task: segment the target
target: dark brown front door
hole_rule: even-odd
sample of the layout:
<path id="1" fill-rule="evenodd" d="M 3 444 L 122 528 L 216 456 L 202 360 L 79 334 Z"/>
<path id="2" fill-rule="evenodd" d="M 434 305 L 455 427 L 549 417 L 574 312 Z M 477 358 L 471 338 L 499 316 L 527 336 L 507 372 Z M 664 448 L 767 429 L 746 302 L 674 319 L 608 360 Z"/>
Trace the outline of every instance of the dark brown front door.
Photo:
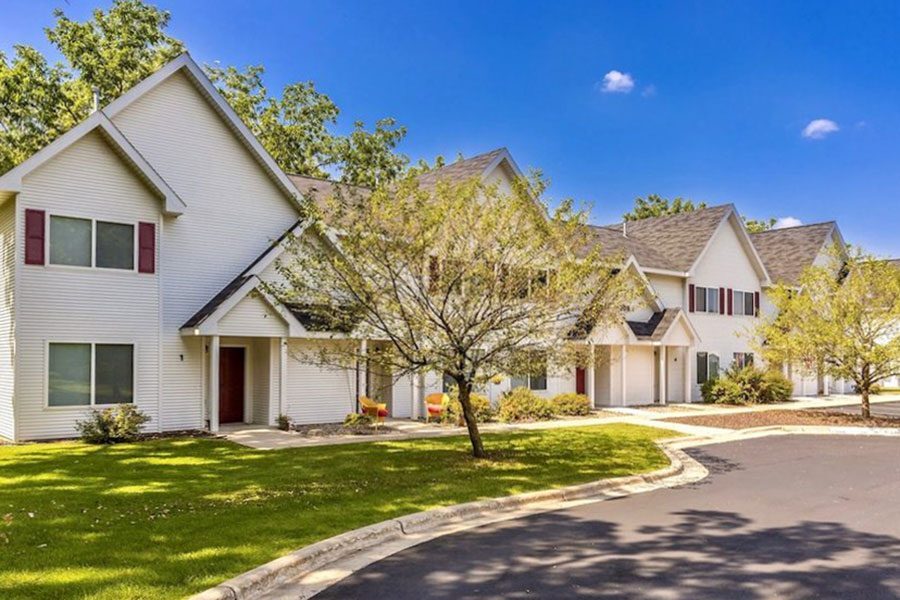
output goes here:
<path id="1" fill-rule="evenodd" d="M 219 401 L 220 423 L 227 423 L 240 422 L 244 420 L 245 372 L 245 349 L 241 347 L 222 347 L 220 351 L 219 392 Z"/>

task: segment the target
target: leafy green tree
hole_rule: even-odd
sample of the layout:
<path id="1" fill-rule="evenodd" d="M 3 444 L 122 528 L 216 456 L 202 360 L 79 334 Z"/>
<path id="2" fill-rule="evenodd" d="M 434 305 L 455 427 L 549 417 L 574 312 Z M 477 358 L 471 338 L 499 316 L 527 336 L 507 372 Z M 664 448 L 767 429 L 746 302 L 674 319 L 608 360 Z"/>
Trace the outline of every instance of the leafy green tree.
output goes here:
<path id="1" fill-rule="evenodd" d="M 101 104 L 108 103 L 185 50 L 183 43 L 165 33 L 171 14 L 139 0 L 115 0 L 109 11 L 96 10 L 86 22 L 71 21 L 60 9 L 53 12 L 57 23 L 45 31 L 48 39 L 64 58 L 64 62 L 51 65 L 42 54 L 30 46 L 16 45 L 13 59 L 0 52 L 0 173 L 5 172 L 49 143 L 90 114 L 93 89 L 98 91 Z M 377 121 L 373 130 L 367 130 L 361 122 L 355 122 L 353 131 L 345 137 L 332 132 L 340 112 L 335 103 L 308 81 L 286 85 L 280 97 L 270 95 L 262 82 L 262 66 L 252 66 L 243 71 L 230 67 L 209 66 L 207 72 L 234 109 L 283 169 L 300 174 L 323 177 L 338 174 L 346 183 L 373 186 L 396 177 L 405 167 L 409 159 L 395 151 L 407 132 L 390 117 Z"/>
<path id="2" fill-rule="evenodd" d="M 861 394 L 862 417 L 870 417 L 869 396 L 879 381 L 900 373 L 900 269 L 888 262 L 879 260 L 856 249 L 845 252 L 834 248 L 829 264 L 809 267 L 803 273 L 796 287 L 778 285 L 768 294 L 776 310 L 775 315 L 762 321 L 758 327 L 759 351 L 770 364 L 808 365 L 834 377 L 852 380 Z"/>
<path id="3" fill-rule="evenodd" d="M 672 215 L 689 212 L 707 207 L 705 202 L 700 202 L 695 205 L 693 201 L 684 199 L 680 197 L 670 201 L 656 194 L 650 194 L 645 198 L 639 197 L 635 199 L 633 210 L 623 215 L 623 219 L 627 221 L 634 221 L 647 218 Z"/>
<path id="4" fill-rule="evenodd" d="M 748 232 L 753 233 L 758 233 L 772 229 L 777 221 L 775 218 L 763 219 L 757 220 L 744 217 L 744 224 Z"/>
<path id="5" fill-rule="evenodd" d="M 571 202 L 564 202 L 551 216 L 539 198 L 544 186 L 539 179 L 515 182 L 510 193 L 478 180 L 455 183 L 440 181 L 434 189 L 421 189 L 414 174 L 409 174 L 366 195 L 351 187 L 341 191 L 322 208 L 323 232 L 337 240 L 341 253 L 325 251 L 298 239 L 277 265 L 282 283 L 271 285 L 275 294 L 333 330 L 344 330 L 353 323 L 355 335 L 378 342 L 363 356 L 357 344 L 335 342 L 301 354 L 297 358 L 319 364 L 347 367 L 363 359 L 396 377 L 427 372 L 450 376 L 456 385 L 474 456 L 486 456 L 471 401 L 473 389 L 502 374 L 537 373 L 583 360 L 569 338 L 580 317 L 600 326 L 621 319 L 621 307 L 634 300 L 634 285 L 628 277 L 615 275 L 620 262 L 601 255 L 599 248 L 593 248 L 585 214 L 573 211 Z"/>
<path id="6" fill-rule="evenodd" d="M 69 20 L 60 9 L 55 11 L 56 25 L 45 30 L 48 39 L 64 58 L 66 62 L 51 65 L 41 53 L 28 45 L 15 45 L 13 59 L 0 51 L 0 173 L 8 170 L 42 148 L 88 115 L 92 105 L 92 89 L 96 88 L 102 101 L 108 101 L 120 95 L 137 82 L 183 51 L 182 43 L 163 33 L 170 19 L 169 13 L 136 0 L 116 0 L 108 12 L 95 9 L 91 19 L 82 23 Z"/>

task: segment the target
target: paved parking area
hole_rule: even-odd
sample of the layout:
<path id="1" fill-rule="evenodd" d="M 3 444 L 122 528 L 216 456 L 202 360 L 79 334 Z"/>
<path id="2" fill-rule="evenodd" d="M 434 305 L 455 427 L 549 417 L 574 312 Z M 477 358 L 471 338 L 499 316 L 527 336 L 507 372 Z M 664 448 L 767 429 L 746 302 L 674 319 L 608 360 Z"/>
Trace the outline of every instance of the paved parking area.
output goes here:
<path id="1" fill-rule="evenodd" d="M 323 599 L 385 598 L 402 599 L 648 598 L 652 599 L 761 598 L 899 598 L 900 590 L 900 442 L 895 438 L 816 436 L 779 436 L 712 445 L 689 451 L 710 469 L 710 477 L 696 484 L 507 521 L 447 536 L 408 549 L 359 571 L 316 597 Z"/>

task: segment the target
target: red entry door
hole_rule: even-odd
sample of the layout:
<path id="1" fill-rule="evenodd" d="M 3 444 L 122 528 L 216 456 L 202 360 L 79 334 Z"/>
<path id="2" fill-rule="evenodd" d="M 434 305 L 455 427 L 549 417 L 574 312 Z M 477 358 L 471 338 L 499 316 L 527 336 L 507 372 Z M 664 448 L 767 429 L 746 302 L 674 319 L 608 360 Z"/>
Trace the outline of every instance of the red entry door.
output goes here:
<path id="1" fill-rule="evenodd" d="M 221 347 L 220 352 L 219 383 L 219 417 L 220 423 L 229 423 L 240 422 L 244 420 L 245 374 L 245 348 L 239 347 Z"/>
<path id="2" fill-rule="evenodd" d="M 585 368 L 576 368 L 576 394 L 586 394 Z"/>

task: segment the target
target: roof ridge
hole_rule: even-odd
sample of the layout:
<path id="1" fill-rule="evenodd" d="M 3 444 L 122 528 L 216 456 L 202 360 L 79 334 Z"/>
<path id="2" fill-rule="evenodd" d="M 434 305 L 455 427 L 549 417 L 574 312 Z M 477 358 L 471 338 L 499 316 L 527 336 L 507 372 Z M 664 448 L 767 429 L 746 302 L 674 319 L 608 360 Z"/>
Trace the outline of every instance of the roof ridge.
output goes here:
<path id="1" fill-rule="evenodd" d="M 690 216 L 698 213 L 730 207 L 735 210 L 736 209 L 733 203 L 724 203 L 712 206 L 706 206 L 702 208 L 696 208 L 693 210 L 673 214 L 661 215 L 632 220 L 623 220 L 613 224 L 605 225 L 601 225 L 604 227 L 616 227 L 621 228 L 622 222 L 633 223 L 638 223 L 650 221 L 657 221 L 680 217 Z"/>
<path id="2" fill-rule="evenodd" d="M 783 231 L 793 230 L 803 228 L 826 225 L 833 225 L 837 223 L 836 220 L 827 220 L 829 221 L 824 221 L 813 223 L 804 224 L 787 227 L 774 228 L 762 231 L 750 233 L 752 235 L 759 235 Z"/>

